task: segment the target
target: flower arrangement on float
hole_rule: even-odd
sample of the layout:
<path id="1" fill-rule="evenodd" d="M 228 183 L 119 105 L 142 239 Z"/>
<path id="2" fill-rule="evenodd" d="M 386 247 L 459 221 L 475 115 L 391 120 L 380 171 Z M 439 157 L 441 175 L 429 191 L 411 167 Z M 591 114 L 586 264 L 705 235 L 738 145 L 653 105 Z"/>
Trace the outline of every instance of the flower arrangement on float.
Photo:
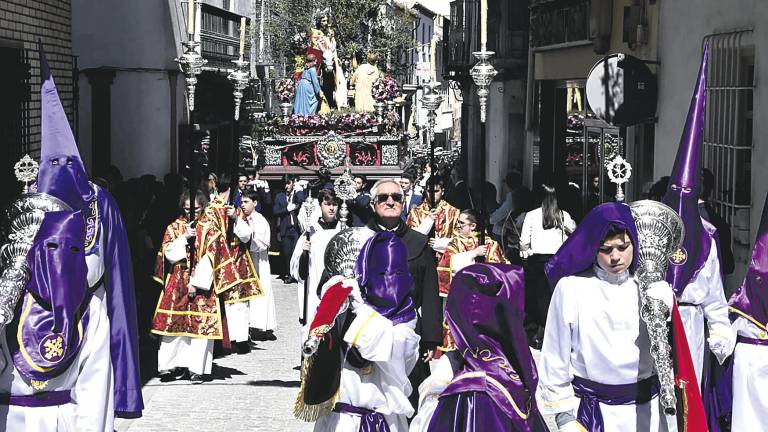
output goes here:
<path id="1" fill-rule="evenodd" d="M 399 87 L 395 79 L 390 75 L 388 74 L 374 81 L 372 85 L 372 95 L 376 101 L 381 102 L 394 99 L 399 94 Z"/>
<path id="2" fill-rule="evenodd" d="M 291 103 L 295 95 L 295 83 L 292 79 L 288 78 L 284 78 L 276 81 L 275 84 L 275 89 L 277 98 L 283 103 Z"/>

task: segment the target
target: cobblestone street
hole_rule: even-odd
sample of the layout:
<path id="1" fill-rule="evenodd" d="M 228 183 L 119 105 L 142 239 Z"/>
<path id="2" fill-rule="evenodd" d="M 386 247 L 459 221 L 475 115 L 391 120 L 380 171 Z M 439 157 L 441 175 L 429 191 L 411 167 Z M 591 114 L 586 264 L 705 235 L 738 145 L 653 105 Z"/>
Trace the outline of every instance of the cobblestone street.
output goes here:
<path id="1" fill-rule="evenodd" d="M 162 383 L 155 377 L 145 385 L 143 394 L 146 407 L 142 418 L 135 420 L 116 420 L 116 431 L 145 432 L 205 431 L 228 432 L 251 431 L 311 431 L 313 424 L 295 420 L 292 414 L 292 408 L 300 384 L 299 371 L 294 369 L 299 363 L 299 326 L 297 322 L 296 295 L 295 284 L 285 285 L 277 279 L 273 279 L 277 311 L 277 341 L 260 342 L 251 353 L 243 355 L 234 354 L 214 360 L 212 380 L 199 385 L 191 385 L 188 380 Z"/>

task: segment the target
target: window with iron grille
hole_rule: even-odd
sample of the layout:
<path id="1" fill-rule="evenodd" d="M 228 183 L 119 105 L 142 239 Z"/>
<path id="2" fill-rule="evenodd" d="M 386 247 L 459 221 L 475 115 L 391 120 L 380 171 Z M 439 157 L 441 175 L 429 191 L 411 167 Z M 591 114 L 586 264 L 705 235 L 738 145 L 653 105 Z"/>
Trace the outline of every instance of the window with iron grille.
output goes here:
<path id="1" fill-rule="evenodd" d="M 755 47 L 751 30 L 741 30 L 705 36 L 705 42 L 709 42 L 710 50 L 707 83 L 706 124 L 705 122 L 703 166 L 710 169 L 714 175 L 714 186 L 709 200 L 716 212 L 727 221 L 731 228 L 731 244 L 737 266 L 746 264 L 750 257 L 750 213 L 753 201 L 752 192 L 753 104 L 755 81 Z"/>

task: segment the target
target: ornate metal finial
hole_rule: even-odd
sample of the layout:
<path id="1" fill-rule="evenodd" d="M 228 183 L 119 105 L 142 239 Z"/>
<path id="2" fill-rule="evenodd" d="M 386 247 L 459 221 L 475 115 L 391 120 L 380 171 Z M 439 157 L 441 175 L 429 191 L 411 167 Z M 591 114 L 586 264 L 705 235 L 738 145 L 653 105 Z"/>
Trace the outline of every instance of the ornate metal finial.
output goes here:
<path id="1" fill-rule="evenodd" d="M 249 62 L 241 58 L 233 61 L 237 67 L 228 75 L 228 79 L 233 83 L 233 93 L 235 105 L 234 112 L 234 119 L 239 121 L 239 116 L 241 101 L 243 97 L 243 90 L 248 86 L 250 77 L 249 73 L 247 69 Z"/>
<path id="2" fill-rule="evenodd" d="M 606 165 L 607 170 L 607 174 L 611 182 L 617 185 L 616 197 L 616 201 L 623 202 L 625 197 L 623 190 L 623 184 L 627 183 L 632 174 L 632 168 L 629 162 L 619 155 L 618 155 Z"/>
<path id="3" fill-rule="evenodd" d="M 26 153 L 14 166 L 14 172 L 17 179 L 24 184 L 22 192 L 26 194 L 29 192 L 29 184 L 36 180 L 39 170 L 39 164 Z"/>
<path id="4" fill-rule="evenodd" d="M 480 119 L 483 124 L 486 120 L 487 104 L 489 93 L 489 87 L 497 72 L 489 61 L 495 54 L 496 52 L 484 50 L 472 53 L 479 61 L 471 68 L 470 73 L 474 82 L 478 88 L 477 93 L 479 97 L 480 107 Z"/>
<path id="5" fill-rule="evenodd" d="M 198 52 L 199 43 L 193 40 L 183 42 L 185 49 L 183 55 L 175 60 L 179 65 L 181 70 L 185 75 L 185 79 L 187 87 L 187 93 L 188 103 L 190 111 L 194 111 L 195 97 L 195 88 L 197 81 L 196 76 L 202 72 L 202 67 L 208 62 Z"/>
<path id="6" fill-rule="evenodd" d="M 334 182 L 334 190 L 337 196 L 342 201 L 340 212 L 339 210 L 340 220 L 344 226 L 347 220 L 347 217 L 349 213 L 346 202 L 347 201 L 355 198 L 357 192 L 354 181 L 354 176 L 352 175 L 348 159 L 347 161 L 347 165 L 344 171 Z"/>

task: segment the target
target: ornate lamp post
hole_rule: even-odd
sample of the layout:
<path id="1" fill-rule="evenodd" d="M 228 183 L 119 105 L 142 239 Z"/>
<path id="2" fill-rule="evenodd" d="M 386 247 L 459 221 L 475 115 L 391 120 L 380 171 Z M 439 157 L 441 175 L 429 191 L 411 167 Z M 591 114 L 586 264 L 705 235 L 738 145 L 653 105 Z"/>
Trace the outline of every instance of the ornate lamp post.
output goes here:
<path id="1" fill-rule="evenodd" d="M 208 62 L 202 56 L 199 51 L 200 43 L 195 40 L 195 13 L 199 14 L 201 9 L 197 9 L 194 0 L 188 1 L 188 17 L 187 21 L 188 36 L 188 40 L 181 43 L 184 47 L 184 53 L 180 57 L 175 59 L 185 76 L 186 88 L 189 111 L 189 130 L 187 136 L 187 141 L 188 189 L 190 193 L 189 220 L 191 221 L 195 220 L 195 198 L 196 194 L 195 175 L 195 156 L 193 136 L 195 128 L 194 114 L 195 106 L 195 89 L 197 82 L 197 76 L 202 72 L 202 68 Z"/>
<path id="2" fill-rule="evenodd" d="M 248 70 L 249 61 L 244 61 L 242 57 L 240 59 L 232 61 L 237 67 L 228 75 L 228 79 L 233 83 L 233 93 L 235 105 L 234 114 L 234 119 L 239 122 L 239 116 L 241 101 L 243 97 L 243 91 L 248 85 L 250 77 Z"/>
<path id="3" fill-rule="evenodd" d="M 477 93 L 479 98 L 480 110 L 480 139 L 479 154 L 481 175 L 480 194 L 480 243 L 485 244 L 486 220 L 486 215 L 484 191 L 484 183 L 486 179 L 485 170 L 485 152 L 486 130 L 486 117 L 489 92 L 489 87 L 497 72 L 489 60 L 496 54 L 492 51 L 488 51 L 486 47 L 484 33 L 481 36 L 481 50 L 472 53 L 479 61 L 471 68 L 470 73 L 477 88 Z"/>
<path id="4" fill-rule="evenodd" d="M 430 165 L 431 169 L 435 169 L 435 153 L 434 130 L 436 126 L 437 110 L 443 101 L 443 97 L 439 94 L 438 90 L 441 86 L 440 82 L 431 81 L 424 84 L 425 94 L 422 96 L 421 101 L 423 106 L 427 111 L 428 122 L 427 129 L 427 137 L 430 147 Z M 433 188 L 430 187 L 428 191 L 431 205 L 435 206 L 434 192 Z"/>

